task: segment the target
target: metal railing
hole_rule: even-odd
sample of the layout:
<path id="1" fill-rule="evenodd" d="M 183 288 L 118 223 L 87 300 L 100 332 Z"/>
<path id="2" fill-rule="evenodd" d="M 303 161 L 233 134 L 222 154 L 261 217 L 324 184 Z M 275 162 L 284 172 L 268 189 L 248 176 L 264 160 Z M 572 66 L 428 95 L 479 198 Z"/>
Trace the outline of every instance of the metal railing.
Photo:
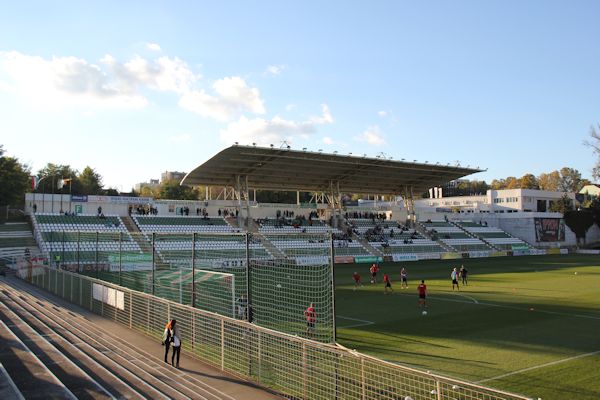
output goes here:
<path id="1" fill-rule="evenodd" d="M 154 337 L 158 344 L 166 322 L 173 317 L 178 321 L 184 352 L 215 366 L 223 371 L 251 380 L 293 398 L 302 399 L 357 399 L 448 400 L 452 399 L 471 400 L 528 400 L 525 397 L 413 369 L 383 361 L 336 345 L 326 344 L 275 331 L 246 322 L 230 318 L 77 274 L 44 266 L 28 267 L 18 271 L 18 276 L 69 301 L 138 331 Z"/>

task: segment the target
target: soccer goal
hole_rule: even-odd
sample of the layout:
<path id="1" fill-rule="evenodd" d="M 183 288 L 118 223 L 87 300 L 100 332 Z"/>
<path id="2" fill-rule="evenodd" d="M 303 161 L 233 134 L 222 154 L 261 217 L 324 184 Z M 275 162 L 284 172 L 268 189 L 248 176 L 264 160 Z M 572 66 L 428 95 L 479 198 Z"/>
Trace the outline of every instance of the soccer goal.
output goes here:
<path id="1" fill-rule="evenodd" d="M 184 304 L 189 304 L 201 309 L 236 318 L 239 312 L 235 292 L 235 274 L 197 269 L 192 272 L 188 267 L 169 270 L 155 270 L 155 295 Z"/>

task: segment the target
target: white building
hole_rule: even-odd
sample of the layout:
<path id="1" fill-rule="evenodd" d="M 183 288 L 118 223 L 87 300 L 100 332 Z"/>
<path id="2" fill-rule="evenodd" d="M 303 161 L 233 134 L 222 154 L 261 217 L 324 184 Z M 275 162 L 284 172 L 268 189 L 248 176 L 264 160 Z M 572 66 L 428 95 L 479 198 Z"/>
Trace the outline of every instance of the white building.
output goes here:
<path id="1" fill-rule="evenodd" d="M 553 203 L 561 199 L 565 193 L 561 192 L 526 189 L 504 189 L 502 190 L 488 190 L 486 195 L 449 197 L 423 199 L 415 201 L 415 207 L 420 210 L 434 212 L 487 213 L 539 212 L 549 212 Z M 575 193 L 567 193 L 567 196 L 575 203 Z"/>

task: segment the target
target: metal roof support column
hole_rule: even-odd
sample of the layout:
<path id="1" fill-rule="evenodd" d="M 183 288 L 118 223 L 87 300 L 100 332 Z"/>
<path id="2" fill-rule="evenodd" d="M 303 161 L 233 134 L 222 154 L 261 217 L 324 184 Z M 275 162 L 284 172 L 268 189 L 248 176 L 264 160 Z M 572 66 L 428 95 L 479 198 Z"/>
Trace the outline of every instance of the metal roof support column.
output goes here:
<path id="1" fill-rule="evenodd" d="M 337 181 L 336 184 L 336 195 L 335 199 L 337 204 L 338 210 L 338 215 L 339 219 L 336 224 L 336 228 L 340 228 L 341 224 L 342 216 L 342 209 L 340 185 L 339 181 Z"/>
<path id="2" fill-rule="evenodd" d="M 403 194 L 405 206 L 407 210 L 407 223 L 409 220 L 411 224 L 413 228 L 416 224 L 416 215 L 414 207 L 414 195 L 412 186 L 409 187 L 407 186 L 404 191 L 404 196 Z"/>
<path id="3" fill-rule="evenodd" d="M 339 181 L 330 181 L 330 202 L 332 210 L 332 227 L 339 228 L 342 213 L 341 212 L 341 195 Z"/>
<path id="4" fill-rule="evenodd" d="M 245 179 L 245 183 L 246 203 L 246 222 L 245 227 L 246 225 L 246 231 L 249 231 L 250 225 L 251 214 L 250 209 L 250 190 L 248 186 L 248 177 L 246 174 Z"/>
<path id="5" fill-rule="evenodd" d="M 236 175 L 236 183 L 235 194 L 237 195 L 238 199 L 238 210 L 237 221 L 238 227 L 242 227 L 242 222 L 241 224 L 242 216 L 242 196 L 241 198 L 242 184 L 241 177 L 240 175 Z"/>

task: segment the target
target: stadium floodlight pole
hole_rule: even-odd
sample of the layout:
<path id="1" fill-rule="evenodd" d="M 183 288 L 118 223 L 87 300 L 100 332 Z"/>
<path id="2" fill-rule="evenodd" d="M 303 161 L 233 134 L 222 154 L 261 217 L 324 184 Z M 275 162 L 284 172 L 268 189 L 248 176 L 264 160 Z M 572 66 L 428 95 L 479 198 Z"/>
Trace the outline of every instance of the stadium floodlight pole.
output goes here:
<path id="1" fill-rule="evenodd" d="M 54 204 L 54 200 L 55 184 L 55 178 L 53 174 L 52 179 L 52 189 L 51 206 L 51 211 L 53 214 L 54 210 L 53 208 Z"/>
<path id="2" fill-rule="evenodd" d="M 47 178 L 47 176 L 45 176 L 40 179 L 36 181 L 34 180 L 36 179 L 34 176 L 33 181 L 34 181 L 33 188 L 33 203 L 37 208 L 36 199 L 36 194 L 40 184 L 43 180 Z M 43 195 L 42 211 L 43 213 L 43 209 L 44 205 L 43 205 L 45 197 L 44 196 L 44 192 Z"/>

